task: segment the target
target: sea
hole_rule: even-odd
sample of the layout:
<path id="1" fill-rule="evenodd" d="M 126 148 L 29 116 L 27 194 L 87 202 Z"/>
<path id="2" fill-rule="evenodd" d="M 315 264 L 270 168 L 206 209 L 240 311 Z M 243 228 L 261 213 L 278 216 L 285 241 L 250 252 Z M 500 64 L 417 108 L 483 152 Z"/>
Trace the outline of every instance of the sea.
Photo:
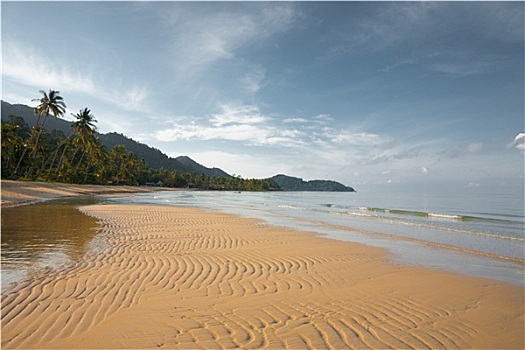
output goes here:
<path id="1" fill-rule="evenodd" d="M 358 243 L 387 249 L 392 263 L 427 267 L 446 270 L 472 276 L 495 279 L 518 285 L 524 285 L 525 244 L 525 211 L 523 191 L 510 191 L 504 192 L 467 188 L 462 191 L 441 189 L 437 191 L 401 189 L 370 188 L 356 192 L 228 192 L 206 191 L 169 191 L 137 194 L 129 197 L 114 198 L 118 202 L 194 207 L 212 211 L 219 211 L 262 220 L 260 224 L 284 227 L 302 231 L 314 232 L 329 239 Z"/>
<path id="2" fill-rule="evenodd" d="M 394 188 L 369 186 L 361 188 L 356 192 L 240 192 L 185 190 L 179 191 L 160 191 L 121 196 L 110 196 L 56 200 L 2 211 L 2 292 L 10 285 L 47 269 L 64 268 L 69 262 L 79 260 L 89 249 L 96 249 L 97 230 L 96 223 L 71 210 L 76 206 L 97 203 L 134 203 L 191 207 L 234 214 L 260 220 L 260 225 L 269 225 L 316 233 L 328 239 L 358 243 L 387 249 L 389 261 L 394 264 L 417 266 L 450 271 L 465 275 L 493 279 L 523 286 L 525 261 L 525 210 L 523 190 L 506 191 L 473 187 L 460 189 Z M 56 223 L 62 223 L 58 229 Z"/>

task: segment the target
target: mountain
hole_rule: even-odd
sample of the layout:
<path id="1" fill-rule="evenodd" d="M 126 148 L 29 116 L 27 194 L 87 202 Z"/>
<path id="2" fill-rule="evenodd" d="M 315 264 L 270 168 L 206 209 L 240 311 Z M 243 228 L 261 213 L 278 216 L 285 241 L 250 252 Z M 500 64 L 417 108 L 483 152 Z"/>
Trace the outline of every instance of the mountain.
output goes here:
<path id="1" fill-rule="evenodd" d="M 320 191 L 343 192 L 355 192 L 355 190 L 351 187 L 346 186 L 338 182 L 330 180 L 318 180 L 304 181 L 303 179 L 294 177 L 287 176 L 287 175 L 280 174 L 270 178 L 284 191 Z"/>
<path id="2" fill-rule="evenodd" d="M 140 159 L 144 159 L 149 166 L 154 169 L 164 169 L 170 171 L 176 171 L 182 173 L 194 171 L 197 174 L 204 174 L 211 177 L 218 177 L 231 178 L 231 175 L 218 168 L 208 168 L 198 163 L 186 156 L 180 156 L 176 158 L 172 158 L 157 149 L 136 141 L 122 134 L 113 132 L 105 134 L 98 134 L 99 139 L 108 149 L 112 149 L 115 145 L 123 145 Z M 301 179 L 280 174 L 270 178 L 284 191 L 325 191 L 354 192 L 353 188 L 331 180 L 319 180 L 305 181 Z M 23 118 L 29 126 L 34 126 L 37 118 L 35 117 L 34 108 L 18 104 L 13 105 L 1 100 L 1 120 L 4 122 L 8 121 L 10 115 L 19 116 Z M 60 130 L 66 135 L 70 134 L 71 122 L 63 119 L 50 116 L 46 119 L 45 128 L 48 132 L 55 130 Z"/>
<path id="3" fill-rule="evenodd" d="M 168 157 L 168 156 L 157 149 L 129 138 L 122 134 L 113 132 L 105 134 L 98 134 L 99 138 L 104 145 L 109 149 L 111 149 L 115 146 L 120 145 L 124 145 L 128 151 L 134 153 L 137 157 L 145 160 L 151 168 L 156 169 L 164 168 L 165 170 L 181 172 L 182 173 L 194 171 L 197 174 L 203 174 L 212 177 L 223 177 L 227 178 L 231 177 L 230 175 L 218 168 L 208 168 L 198 163 L 186 156 L 182 156 L 175 158 Z"/>
<path id="4" fill-rule="evenodd" d="M 17 104 L 10 104 L 4 101 L 1 101 L 1 121 L 6 123 L 9 119 L 9 116 L 21 116 L 31 128 L 35 125 L 37 119 L 35 113 L 35 109 L 31 107 L 25 105 Z M 71 122 L 65 120 L 60 118 L 55 119 L 52 115 L 47 117 L 46 121 L 44 125 L 46 130 L 49 132 L 53 130 L 57 130 L 61 131 L 66 135 L 70 135 L 70 130 Z"/>
<path id="5" fill-rule="evenodd" d="M 144 159 L 151 168 L 156 169 L 164 169 L 184 173 L 193 171 L 197 174 L 204 174 L 211 177 L 221 177 L 230 178 L 230 175 L 218 168 L 208 168 L 185 156 L 174 158 L 169 157 L 157 149 L 129 138 L 122 134 L 113 132 L 105 134 L 98 133 L 97 135 L 106 148 L 111 149 L 117 145 L 123 145 L 140 159 Z M 24 105 L 16 104 L 11 104 L 1 100 L 1 120 L 6 123 L 9 119 L 9 116 L 19 116 L 23 118 L 27 124 L 31 127 L 35 125 L 37 119 L 35 115 L 34 108 Z M 71 122 L 60 118 L 55 119 L 53 116 L 49 116 L 44 124 L 46 131 L 58 130 L 62 131 L 66 135 L 70 135 Z"/>
<path id="6" fill-rule="evenodd" d="M 169 157 L 157 149 L 136 141 L 121 134 L 114 132 L 104 134 L 97 134 L 100 140 L 109 150 L 118 145 L 124 145 L 128 151 L 132 152 L 140 159 L 144 159 L 152 169 L 157 169 L 164 168 L 165 170 L 181 172 L 190 172 L 192 169 L 179 162 L 175 159 Z"/>
<path id="7" fill-rule="evenodd" d="M 186 156 L 180 156 L 174 159 L 184 165 L 190 168 L 197 173 L 202 173 L 208 176 L 213 177 L 220 177 L 229 178 L 232 176 L 218 168 L 208 168 L 196 162 L 192 159 Z"/>

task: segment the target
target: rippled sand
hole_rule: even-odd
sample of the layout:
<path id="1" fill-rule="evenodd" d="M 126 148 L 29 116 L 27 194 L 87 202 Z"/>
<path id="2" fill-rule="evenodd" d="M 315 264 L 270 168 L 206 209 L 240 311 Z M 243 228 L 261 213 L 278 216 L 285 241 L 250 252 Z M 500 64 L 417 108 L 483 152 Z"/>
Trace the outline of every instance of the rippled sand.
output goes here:
<path id="1" fill-rule="evenodd" d="M 98 251 L 87 255 L 83 262 L 20 284 L 2 297 L 2 348 L 200 348 L 209 349 L 226 348 L 316 348 L 524 348 L 523 288 L 488 280 L 476 279 L 445 272 L 387 264 L 384 250 L 320 238 L 312 234 L 265 226 L 256 220 L 186 208 L 128 205 L 83 206 L 82 211 L 99 218 L 102 231 L 100 238 L 104 243 Z"/>
<path id="2" fill-rule="evenodd" d="M 151 187 L 125 186 L 82 185 L 59 183 L 1 180 L 1 199 L 0 201 L 2 208 L 11 207 L 33 203 L 38 201 L 66 197 L 71 197 L 101 194 L 106 194 L 121 195 L 129 193 L 151 192 L 160 190 L 161 188 Z M 174 190 L 172 189 L 162 188 L 164 190 Z"/>

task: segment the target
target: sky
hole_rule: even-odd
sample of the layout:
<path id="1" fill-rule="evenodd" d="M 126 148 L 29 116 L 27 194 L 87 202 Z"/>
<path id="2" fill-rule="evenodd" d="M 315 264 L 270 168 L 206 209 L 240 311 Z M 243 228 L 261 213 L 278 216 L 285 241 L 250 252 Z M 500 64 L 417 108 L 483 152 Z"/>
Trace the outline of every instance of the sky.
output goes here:
<path id="1" fill-rule="evenodd" d="M 64 119 L 73 120 L 72 114 L 87 106 L 98 121 L 99 133 L 118 132 L 174 156 L 186 155 L 207 167 L 217 167 L 244 178 L 265 178 L 281 173 L 306 179 L 332 179 L 353 187 L 418 185 L 463 188 L 524 188 L 524 2 L 124 2 L 33 2 L 1 1 L 2 76 L 2 100 L 34 106 L 40 90 L 59 90 L 68 108 Z"/>

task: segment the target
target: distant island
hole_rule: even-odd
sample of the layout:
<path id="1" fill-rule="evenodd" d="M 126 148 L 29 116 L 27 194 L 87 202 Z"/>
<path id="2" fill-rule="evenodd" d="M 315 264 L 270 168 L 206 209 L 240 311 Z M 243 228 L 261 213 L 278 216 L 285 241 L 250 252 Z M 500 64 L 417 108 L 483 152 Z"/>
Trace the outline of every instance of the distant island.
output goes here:
<path id="1" fill-rule="evenodd" d="M 90 129 L 88 134 L 94 141 L 86 145 L 100 144 L 107 153 L 112 164 L 97 164 L 87 150 L 81 151 L 78 145 L 73 147 L 72 122 L 60 118 L 48 117 L 44 126 L 37 125 L 38 119 L 35 115 L 35 108 L 24 105 L 1 101 L 2 140 L 2 178 L 26 180 L 84 183 L 140 185 L 175 187 L 188 187 L 212 190 L 284 191 L 320 191 L 355 192 L 353 188 L 331 180 L 318 180 L 306 181 L 302 179 L 281 174 L 265 179 L 243 179 L 239 176 L 233 176 L 218 168 L 209 168 L 198 163 L 189 157 L 183 156 L 172 158 L 157 149 L 136 141 L 122 134 L 114 132 L 103 134 Z M 22 156 L 24 140 L 32 142 L 31 135 L 41 127 L 45 134 L 41 142 L 46 142 L 43 153 L 32 158 Z M 127 167 L 124 172 L 125 163 L 136 165 L 131 168 Z M 19 144 L 3 144 L 9 140 Z M 53 150 L 61 146 L 60 153 Z M 17 171 L 9 171 L 21 166 Z M 133 154 L 131 159 L 126 152 Z M 123 159 L 114 158 L 119 155 Z M 13 125 L 9 130 L 8 125 Z M 70 141 L 71 147 L 67 148 Z"/>
<path id="2" fill-rule="evenodd" d="M 319 191 L 342 192 L 355 192 L 355 190 L 351 187 L 346 186 L 338 182 L 330 180 L 317 180 L 305 181 L 302 179 L 281 174 L 271 177 L 271 179 L 284 191 Z"/>

